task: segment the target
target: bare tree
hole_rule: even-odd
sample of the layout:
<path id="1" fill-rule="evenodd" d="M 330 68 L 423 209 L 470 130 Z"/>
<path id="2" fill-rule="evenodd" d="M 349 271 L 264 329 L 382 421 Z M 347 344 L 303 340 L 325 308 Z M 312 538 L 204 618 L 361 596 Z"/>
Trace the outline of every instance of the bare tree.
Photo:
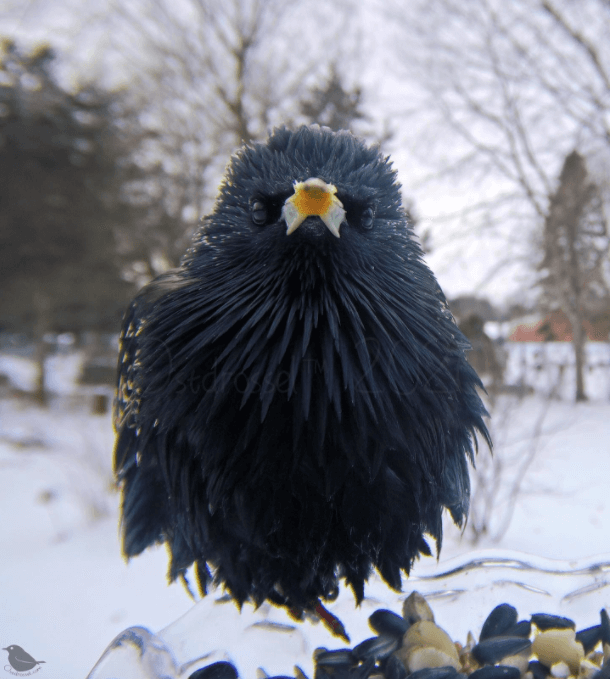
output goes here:
<path id="1" fill-rule="evenodd" d="M 430 179 L 436 180 L 445 192 L 457 189 L 466 197 L 450 216 L 456 233 L 448 245 L 458 255 L 466 232 L 480 234 L 480 240 L 497 246 L 501 261 L 479 262 L 482 282 L 518 260 L 528 263 L 530 271 L 535 271 L 535 254 L 531 245 L 531 234 L 547 217 L 550 200 L 563 159 L 576 147 L 587 157 L 609 153 L 610 131 L 610 7 L 604 0 L 515 0 L 509 3 L 492 0 L 415 0 L 407 4 L 396 1 L 391 19 L 397 32 L 395 46 L 404 87 L 409 87 L 410 134 L 417 138 L 422 158 L 430 169 Z"/>
<path id="2" fill-rule="evenodd" d="M 520 495 L 525 492 L 524 479 L 540 448 L 550 407 L 556 392 L 555 387 L 547 398 L 534 405 L 523 393 L 513 396 L 502 396 L 492 399 L 489 404 L 491 432 L 494 440 L 494 455 L 477 458 L 476 472 L 472 478 L 472 491 L 469 516 L 464 535 L 473 546 L 486 539 L 499 544 L 509 528 Z M 521 438 L 516 441 L 515 434 L 523 425 L 524 409 L 539 408 L 532 423 L 520 434 Z"/>
<path id="3" fill-rule="evenodd" d="M 113 38 L 113 45 L 119 57 L 118 70 L 123 73 L 133 95 L 133 125 L 147 130 L 147 142 L 140 151 L 139 161 L 147 171 L 150 181 L 134 183 L 133 192 L 151 203 L 149 222 L 141 225 L 140 237 L 133 233 L 125 235 L 125 247 L 149 244 L 149 264 L 156 259 L 159 268 L 174 263 L 199 218 L 209 208 L 229 155 L 242 143 L 248 143 L 264 137 L 271 126 L 295 118 L 299 111 L 299 97 L 327 76 L 349 37 L 349 18 L 342 4 L 330 7 L 308 0 L 300 4 L 283 0 L 227 0 L 221 3 L 210 0 L 135 0 L 129 3 L 116 2 L 110 15 L 101 18 Z M 170 228 L 159 230 L 159 225 L 166 222 L 183 226 L 182 239 Z M 151 264 L 145 275 L 157 273 Z"/>
<path id="4" fill-rule="evenodd" d="M 477 456 L 476 469 L 472 476 L 472 488 L 469 517 L 462 537 L 475 546 L 482 542 L 499 544 L 509 529 L 515 512 L 524 496 L 539 495 L 550 496 L 557 492 L 551 483 L 530 478 L 528 472 L 552 437 L 559 435 L 573 424 L 573 418 L 559 417 L 553 406 L 561 396 L 563 385 L 563 366 L 557 366 L 552 359 L 553 352 L 545 352 L 536 361 L 542 360 L 542 369 L 548 374 L 543 391 L 535 394 L 533 389 L 517 389 L 486 399 L 486 405 L 490 413 L 490 430 L 494 444 L 494 456 Z M 526 377 L 527 368 L 524 364 L 522 378 Z"/>
<path id="5" fill-rule="evenodd" d="M 541 240 L 548 244 L 544 228 L 557 223 L 556 178 L 565 159 L 573 149 L 595 162 L 610 158 L 610 48 L 607 37 L 610 31 L 610 8 L 604 0 L 585 0 L 577 4 L 564 0 L 516 0 L 508 4 L 493 0 L 475 0 L 467 4 L 456 0 L 415 1 L 395 20 L 400 26 L 403 71 L 415 85 L 413 119 L 420 110 L 425 118 L 425 129 L 421 127 L 423 144 L 434 178 L 446 189 L 458 185 L 467 197 L 451 218 L 457 227 L 456 237 L 448 242 L 457 261 L 461 258 L 465 232 L 478 233 L 480 242 L 495 244 L 500 255 L 475 258 L 484 282 L 519 260 L 530 273 L 530 281 L 548 269 L 548 258 L 540 265 Z M 574 347 L 580 380 L 576 398 L 583 398 L 582 377 L 582 315 L 586 312 L 581 304 L 592 270 L 583 260 L 607 251 L 592 236 L 579 235 L 579 248 L 587 249 L 579 265 L 589 267 L 589 274 L 573 277 L 571 291 L 553 299 L 573 319 Z M 567 279 L 561 277 L 564 291 Z"/>

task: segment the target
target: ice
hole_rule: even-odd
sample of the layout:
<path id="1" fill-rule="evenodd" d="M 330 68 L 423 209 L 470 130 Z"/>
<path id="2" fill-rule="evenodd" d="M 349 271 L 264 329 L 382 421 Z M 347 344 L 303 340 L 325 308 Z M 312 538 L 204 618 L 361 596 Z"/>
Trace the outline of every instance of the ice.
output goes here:
<path id="1" fill-rule="evenodd" d="M 243 677 L 253 677 L 260 664 L 270 674 L 286 674 L 295 664 L 312 677 L 312 652 L 318 646 L 343 646 L 335 640 L 331 643 L 321 626 L 310 623 L 288 624 L 282 611 L 265 604 L 259 611 L 246 610 L 240 615 L 232 604 L 220 603 L 218 593 L 200 601 L 187 614 L 155 636 L 143 628 L 130 628 L 112 642 L 88 679 L 111 679 L 115 676 L 148 679 L 185 679 L 196 669 L 221 659 L 231 661 Z M 408 586 L 424 595 L 433 609 L 437 624 L 451 632 L 452 638 L 465 641 L 469 631 L 479 632 L 488 613 L 498 604 L 508 601 L 517 608 L 521 620 L 535 613 L 548 611 L 580 621 L 579 628 L 598 624 L 600 601 L 608 601 L 610 590 L 610 555 L 567 562 L 530 556 L 507 550 L 482 550 L 446 561 L 441 570 L 430 563 L 409 580 Z M 377 578 L 373 578 L 368 587 L 368 594 L 357 613 L 345 591 L 330 610 L 346 621 L 355 643 L 372 635 L 365 625 L 369 615 L 380 607 L 401 611 L 400 597 L 391 591 Z M 225 649 L 201 658 L 202 639 L 206 639 L 210 647 Z"/>
<path id="2" fill-rule="evenodd" d="M 167 679 L 178 677 L 178 669 L 171 652 L 159 637 L 142 627 L 131 627 L 120 634 L 114 639 L 91 672 L 88 679 L 110 679 L 114 677 L 120 677 L 124 679 Z"/>

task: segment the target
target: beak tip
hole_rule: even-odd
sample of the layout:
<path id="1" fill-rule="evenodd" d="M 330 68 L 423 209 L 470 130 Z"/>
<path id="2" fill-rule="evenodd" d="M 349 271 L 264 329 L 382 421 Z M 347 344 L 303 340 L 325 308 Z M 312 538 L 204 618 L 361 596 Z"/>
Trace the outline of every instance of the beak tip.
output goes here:
<path id="1" fill-rule="evenodd" d="M 336 238 L 340 238 L 340 227 L 345 218 L 345 211 L 341 202 L 336 196 L 336 187 L 318 178 L 311 178 L 303 182 L 295 182 L 295 194 L 286 200 L 282 208 L 282 217 L 287 225 L 286 235 L 292 234 L 305 220 L 309 216 L 315 215 L 321 218 L 328 229 Z M 329 205 L 319 205 L 319 196 L 313 199 L 313 205 L 308 204 L 312 201 L 311 197 L 303 199 L 303 194 L 308 192 L 326 194 L 326 201 Z"/>

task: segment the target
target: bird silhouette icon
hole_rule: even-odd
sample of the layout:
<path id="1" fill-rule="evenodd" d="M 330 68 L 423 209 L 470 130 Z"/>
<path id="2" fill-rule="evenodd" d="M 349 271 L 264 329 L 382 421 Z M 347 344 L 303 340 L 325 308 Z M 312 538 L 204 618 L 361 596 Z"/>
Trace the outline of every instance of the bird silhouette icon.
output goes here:
<path id="1" fill-rule="evenodd" d="M 36 665 L 46 662 L 44 661 L 37 661 L 23 649 L 17 645 L 9 645 L 11 646 L 1 649 L 8 651 L 8 659 L 11 666 L 18 672 L 24 672 L 33 669 Z"/>

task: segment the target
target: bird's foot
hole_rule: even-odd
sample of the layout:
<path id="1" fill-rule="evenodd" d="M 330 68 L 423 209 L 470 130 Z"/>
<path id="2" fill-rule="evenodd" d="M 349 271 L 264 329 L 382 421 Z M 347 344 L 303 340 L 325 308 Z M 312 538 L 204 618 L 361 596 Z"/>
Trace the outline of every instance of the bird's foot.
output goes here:
<path id="1" fill-rule="evenodd" d="M 350 639 L 342 622 L 323 605 L 319 598 L 308 611 L 314 614 L 333 635 L 341 638 L 349 643 Z M 302 621 L 303 617 L 303 611 L 295 608 L 289 608 L 289 614 L 296 620 Z"/>
<path id="2" fill-rule="evenodd" d="M 343 639 L 349 644 L 350 639 L 341 620 L 325 608 L 319 599 L 318 600 L 314 609 L 325 627 L 334 635 Z"/>

